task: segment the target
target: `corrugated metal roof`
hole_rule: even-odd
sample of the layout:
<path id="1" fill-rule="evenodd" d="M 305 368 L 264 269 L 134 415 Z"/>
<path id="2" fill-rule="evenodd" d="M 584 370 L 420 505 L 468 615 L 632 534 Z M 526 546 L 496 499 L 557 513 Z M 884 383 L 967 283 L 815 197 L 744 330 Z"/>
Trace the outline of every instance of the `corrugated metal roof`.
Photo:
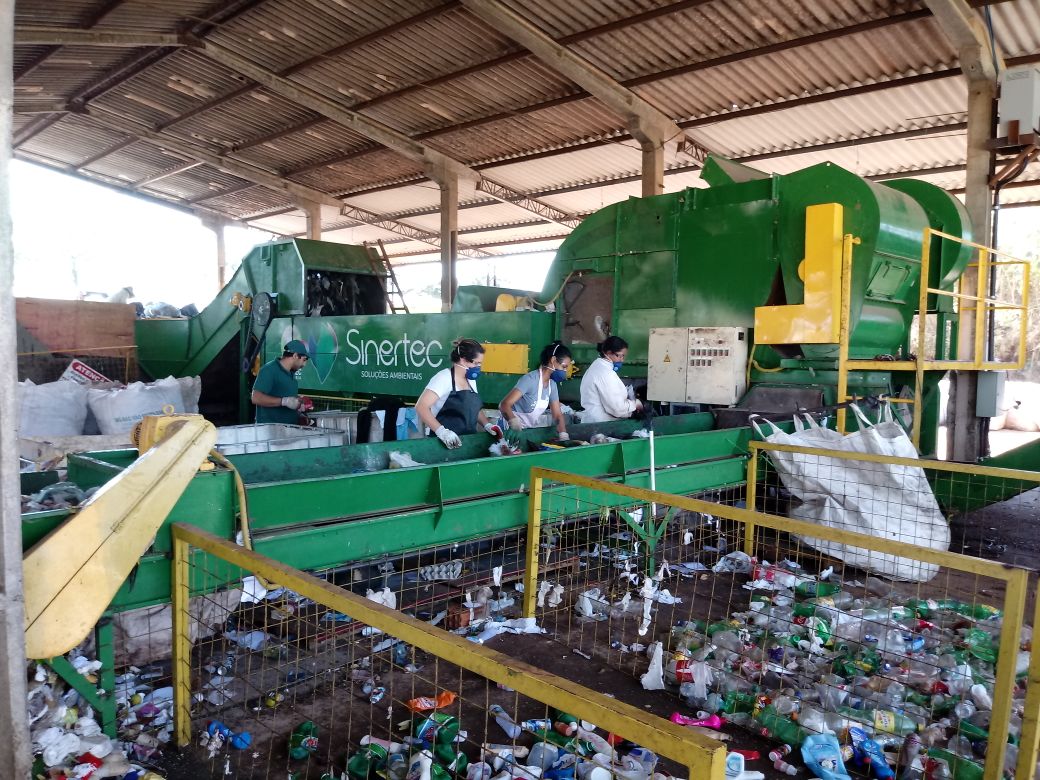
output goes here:
<path id="1" fill-rule="evenodd" d="M 940 168 L 930 178 L 953 190 L 963 184 L 966 92 L 953 49 L 920 1 L 855 0 L 506 0 L 510 7 L 611 75 L 630 82 L 636 93 L 682 124 L 708 148 L 779 173 L 828 159 L 867 176 Z M 621 117 L 470 13 L 456 0 L 258 0 L 231 5 L 181 0 L 160 4 L 129 0 L 100 15 L 101 0 L 19 0 L 17 24 L 171 32 L 185 26 L 307 87 L 483 170 L 487 177 L 570 213 L 582 214 L 639 192 L 640 154 Z M 350 202 L 379 214 L 397 214 L 403 222 L 437 231 L 439 192 L 418 163 L 258 86 L 193 49 L 166 50 L 17 46 L 15 54 L 16 110 L 38 111 L 51 103 L 86 93 L 89 110 L 115 112 L 168 134 L 285 175 L 297 183 L 331 194 L 349 193 Z M 147 186 L 146 192 L 186 204 L 198 202 L 239 219 L 293 206 L 288 197 L 201 165 Z M 74 114 L 55 122 L 35 113 L 15 116 L 17 153 L 58 166 L 78 166 L 114 145 L 122 136 Z M 485 242 L 528 241 L 560 228 L 525 224 L 538 217 L 514 205 L 492 204 L 460 209 L 460 227 Z M 1040 0 L 1008 0 L 989 7 L 995 37 L 1008 57 L 1040 59 Z M 176 167 L 179 157 L 143 140 L 88 164 L 83 174 L 127 185 Z M 668 191 L 701 184 L 689 160 L 668 152 Z M 336 229 L 334 235 L 386 236 L 395 252 L 421 251 L 399 237 L 368 226 Z M 280 232 L 296 232 L 301 215 L 266 217 L 260 223 Z M 460 188 L 463 201 L 484 202 L 469 181 Z M 1032 187 L 1006 189 L 1005 198 L 1032 199 Z M 332 208 L 325 222 L 343 224 Z"/>

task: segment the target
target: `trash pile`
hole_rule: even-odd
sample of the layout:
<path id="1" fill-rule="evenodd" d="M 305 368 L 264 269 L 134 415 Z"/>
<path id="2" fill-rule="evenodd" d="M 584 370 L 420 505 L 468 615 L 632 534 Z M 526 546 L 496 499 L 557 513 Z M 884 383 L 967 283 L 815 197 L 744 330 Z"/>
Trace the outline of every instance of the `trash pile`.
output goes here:
<path id="1" fill-rule="evenodd" d="M 113 740 L 104 734 L 92 708 L 76 690 L 67 686 L 51 669 L 37 664 L 29 682 L 27 699 L 30 734 L 34 752 L 32 777 L 50 780 L 103 780 L 108 777 L 123 780 L 162 780 L 162 776 L 149 768 L 160 755 L 161 748 L 171 740 L 173 726 L 172 717 L 173 691 L 170 687 L 153 688 L 149 682 L 167 674 L 163 671 L 132 668 L 116 679 L 119 737 Z M 96 684 L 101 662 L 70 654 L 70 662 L 91 684 Z"/>
<path id="2" fill-rule="evenodd" d="M 88 500 L 100 488 L 94 487 L 84 491 L 72 482 L 62 481 L 50 485 L 33 494 L 21 496 L 21 512 L 24 513 L 74 508 Z"/>
<path id="3" fill-rule="evenodd" d="M 714 570 L 748 575 L 749 603 L 724 621 L 683 621 L 671 629 L 663 672 L 664 686 L 674 688 L 698 717 L 692 720 L 676 712 L 673 722 L 714 730 L 727 723 L 743 726 L 784 746 L 771 760 L 778 771 L 794 775 L 800 770 L 787 761 L 799 751 L 814 775 L 828 780 L 845 776 L 844 762 L 881 779 L 893 777 L 896 766 L 901 780 L 980 779 L 987 750 L 1002 613 L 994 607 L 947 598 L 941 600 L 910 598 L 886 581 L 868 576 L 864 584 L 830 582 L 830 569 L 814 577 L 789 560 L 775 566 L 735 552 L 720 559 Z M 1025 682 L 1016 689 L 1004 770 L 1015 771 Z M 1031 630 L 1026 628 L 1016 660 L 1016 674 L 1022 679 L 1028 668 Z M 649 646 L 651 673 L 660 660 L 661 642 Z"/>
<path id="4" fill-rule="evenodd" d="M 453 777 L 469 780 L 508 780 L 513 777 L 522 780 L 610 780 L 611 776 L 625 780 L 664 780 L 666 775 L 656 772 L 658 757 L 651 751 L 609 734 L 605 737 L 597 732 L 595 725 L 557 710 L 551 718 L 535 718 L 518 722 L 498 704 L 492 704 L 487 710 L 512 744 L 483 743 L 477 760 L 471 762 L 459 745 L 468 738 L 457 718 L 443 712 L 417 712 L 412 719 L 398 724 L 407 733 L 398 743 L 366 735 L 360 740 L 361 748 L 350 757 L 341 780 L 372 780 L 378 776 L 393 780 L 448 780 Z M 526 735 L 534 739 L 531 747 L 515 743 Z"/>

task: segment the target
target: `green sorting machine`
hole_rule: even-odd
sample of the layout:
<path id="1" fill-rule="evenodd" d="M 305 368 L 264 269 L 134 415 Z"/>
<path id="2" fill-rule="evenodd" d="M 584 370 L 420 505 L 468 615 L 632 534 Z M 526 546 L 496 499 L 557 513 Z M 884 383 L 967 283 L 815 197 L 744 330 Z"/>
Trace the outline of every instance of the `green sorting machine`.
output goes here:
<path id="1" fill-rule="evenodd" d="M 434 373 L 447 365 L 452 340 L 475 336 L 489 347 L 481 387 L 486 404 L 496 404 L 522 373 L 534 368 L 540 347 L 557 337 L 571 346 L 580 367 L 595 359 L 595 344 L 610 334 L 621 335 L 632 347 L 622 375 L 647 388 L 650 399 L 763 412 L 817 407 L 836 401 L 842 236 L 853 235 L 849 289 L 849 358 L 872 359 L 911 354 L 910 325 L 917 309 L 923 230 L 929 227 L 970 240 L 968 217 L 958 200 L 931 184 L 908 179 L 875 184 L 831 164 L 821 164 L 787 175 L 769 175 L 720 159 L 710 159 L 701 177 L 710 187 L 615 203 L 587 217 L 561 245 L 540 294 L 484 287 L 460 287 L 451 313 L 387 315 L 386 270 L 371 248 L 294 239 L 256 246 L 214 302 L 191 320 L 139 320 L 137 334 L 139 364 L 151 377 L 203 375 L 203 412 L 219 422 L 249 421 L 248 391 L 256 361 L 273 359 L 291 337 L 305 340 L 314 356 L 301 375 L 301 389 L 325 396 L 367 397 L 384 394 L 415 400 Z M 933 241 L 929 286 L 951 291 L 969 260 L 970 249 L 958 243 Z M 849 395 L 897 395 L 913 381 L 904 371 L 851 371 Z M 729 360 L 698 360 L 681 376 L 667 370 L 680 364 L 669 347 L 686 337 L 691 355 L 733 342 Z M 939 373 L 931 373 L 925 380 L 922 452 L 934 449 Z M 951 297 L 929 300 L 946 333 L 952 329 Z M 577 400 L 578 381 L 562 385 L 564 400 Z M 744 423 L 747 414 L 723 414 L 724 424 Z"/>
<path id="2" fill-rule="evenodd" d="M 447 360 L 453 339 L 475 337 L 488 345 L 481 388 L 485 403 L 495 404 L 534 365 L 541 347 L 557 337 L 570 345 L 580 366 L 595 359 L 595 344 L 613 333 L 632 345 L 623 373 L 650 399 L 670 406 L 654 423 L 657 488 L 684 495 L 739 486 L 745 479 L 749 412 L 785 412 L 835 403 L 841 331 L 846 332 L 849 357 L 863 359 L 910 354 L 910 327 L 918 302 L 923 231 L 930 227 L 969 239 L 968 220 L 958 200 L 918 180 L 871 183 L 829 163 L 773 177 L 720 159 L 709 160 L 702 174 L 709 187 L 616 203 L 588 216 L 563 242 L 540 293 L 462 286 L 448 314 L 388 314 L 387 269 L 369 248 L 294 239 L 256 246 L 215 301 L 192 319 L 138 321 L 138 363 L 152 377 L 203 375 L 203 413 L 220 423 L 250 418 L 247 400 L 255 364 L 276 357 L 290 337 L 307 341 L 313 357 L 302 373 L 301 390 L 325 396 L 415 398 Z M 465 436 L 460 450 L 445 450 L 435 438 L 232 456 L 247 488 L 252 536 L 257 551 L 294 566 L 314 570 L 517 531 L 525 527 L 526 488 L 533 465 L 649 487 L 650 443 L 632 436 L 639 420 L 571 427 L 574 440 L 604 432 L 619 440 L 581 447 L 543 449 L 551 429 L 524 430 L 524 455 L 489 458 L 487 434 Z M 169 523 L 185 521 L 232 539 L 240 524 L 233 473 L 219 466 L 195 475 L 136 571 L 115 596 L 112 612 L 169 602 Z M 69 478 L 84 488 L 107 483 L 135 461 L 136 449 L 70 456 Z M 935 243 L 929 285 L 950 290 L 970 259 L 960 245 Z M 913 379 L 896 371 L 850 371 L 848 394 L 898 394 Z M 66 511 L 23 516 L 26 550 L 65 520 Z M 935 447 L 937 372 L 926 377 L 923 451 Z M 403 450 L 423 466 L 387 470 L 390 450 Z M 840 329 L 843 267 L 849 268 L 846 329 Z M 108 729 L 114 720 L 111 700 L 94 692 Z M 576 400 L 578 380 L 563 383 L 563 398 Z M 942 299 L 931 302 L 938 317 L 952 319 Z M 104 661 L 112 649 L 103 631 L 98 644 Z"/>

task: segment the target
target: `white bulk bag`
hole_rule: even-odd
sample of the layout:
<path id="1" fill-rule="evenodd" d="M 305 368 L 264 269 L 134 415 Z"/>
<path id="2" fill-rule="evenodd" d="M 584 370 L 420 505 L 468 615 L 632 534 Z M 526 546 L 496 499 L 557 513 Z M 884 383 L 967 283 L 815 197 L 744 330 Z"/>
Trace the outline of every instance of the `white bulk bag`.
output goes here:
<path id="1" fill-rule="evenodd" d="M 19 435 L 24 437 L 67 436 L 78 436 L 83 433 L 87 412 L 88 387 L 73 381 L 63 380 L 38 385 L 28 380 L 18 383 L 19 415 Z"/>
<path id="2" fill-rule="evenodd" d="M 842 459 L 821 455 L 773 451 L 768 454 L 788 491 L 803 503 L 790 510 L 791 517 L 825 526 L 942 550 L 949 550 L 950 530 L 921 467 Z M 765 436 L 756 421 L 751 420 L 755 429 L 767 442 L 850 452 L 918 459 L 918 454 L 903 428 L 893 420 L 890 405 L 883 406 L 881 423 L 871 424 L 855 405 L 849 406 L 860 422 L 860 430 L 844 436 L 819 426 L 810 418 L 808 428 L 796 419 L 796 433 L 788 434 L 765 421 L 772 430 Z M 818 550 L 852 565 L 898 580 L 924 582 L 931 580 L 939 570 L 937 565 L 815 538 L 803 538 L 804 542 Z"/>
<path id="3" fill-rule="evenodd" d="M 135 382 L 123 389 L 105 390 L 90 390 L 88 394 L 88 402 L 102 434 L 114 434 L 129 433 L 137 422 L 145 415 L 162 415 L 167 407 L 171 407 L 174 412 L 180 413 L 184 411 L 184 401 L 180 386 L 175 380 L 171 382 L 149 384 Z"/>

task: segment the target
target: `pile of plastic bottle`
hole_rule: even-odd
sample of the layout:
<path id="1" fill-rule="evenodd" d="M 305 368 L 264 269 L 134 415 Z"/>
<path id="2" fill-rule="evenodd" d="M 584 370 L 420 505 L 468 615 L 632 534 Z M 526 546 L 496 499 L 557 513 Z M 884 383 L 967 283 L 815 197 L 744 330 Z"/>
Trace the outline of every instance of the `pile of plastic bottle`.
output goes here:
<path id="1" fill-rule="evenodd" d="M 752 572 L 747 608 L 720 622 L 687 621 L 673 627 L 664 678 L 702 719 L 714 714 L 788 746 L 801 747 L 811 735 L 828 735 L 842 746 L 844 760 L 879 778 L 893 777 L 892 767 L 898 767 L 900 780 L 974 780 L 982 777 L 993 705 L 994 674 L 1002 621 L 1001 612 L 993 607 L 950 599 L 930 600 L 902 597 L 890 583 L 869 576 L 864 584 L 849 588 L 805 574 L 800 568 L 758 564 Z M 1016 688 L 1004 771 L 1014 772 L 1025 683 Z M 1020 680 L 1028 670 L 1030 630 L 1025 630 L 1015 666 Z"/>
<path id="2" fill-rule="evenodd" d="M 399 743 L 368 736 L 361 739 L 361 747 L 348 761 L 345 776 L 351 780 L 369 780 L 378 776 L 393 780 L 448 780 L 452 778 L 471 780 L 606 780 L 667 780 L 666 776 L 656 772 L 658 757 L 649 750 L 613 737 L 599 734 L 595 726 L 562 712 L 555 712 L 554 717 L 515 721 L 500 705 L 491 705 L 488 711 L 512 744 L 483 743 L 479 759 L 471 762 L 459 746 L 462 736 L 458 719 L 445 713 L 436 713 L 415 717 L 412 732 Z M 515 742 L 525 734 L 534 738 L 534 746 L 526 747 Z"/>

